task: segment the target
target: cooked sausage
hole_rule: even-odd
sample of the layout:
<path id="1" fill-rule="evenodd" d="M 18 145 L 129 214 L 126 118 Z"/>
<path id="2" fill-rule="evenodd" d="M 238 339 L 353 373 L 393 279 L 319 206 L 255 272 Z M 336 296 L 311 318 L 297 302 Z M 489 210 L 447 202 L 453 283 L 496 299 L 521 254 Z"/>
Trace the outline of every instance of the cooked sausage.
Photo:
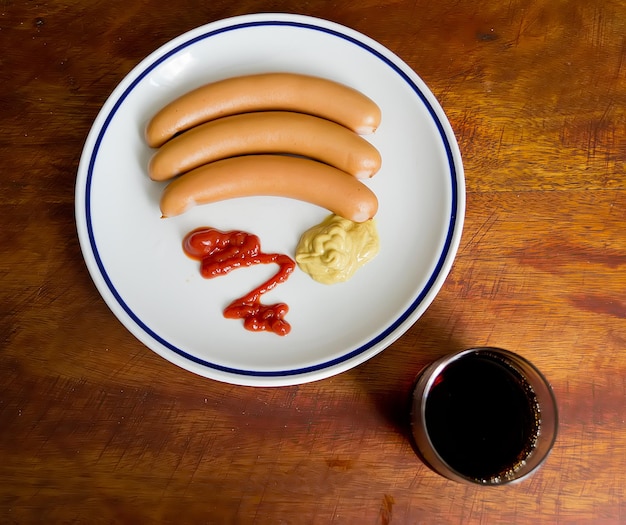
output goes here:
<path id="1" fill-rule="evenodd" d="M 160 203 L 162 217 L 172 217 L 183 213 L 196 205 L 206 204 L 236 197 L 257 196 L 282 196 L 301 200 L 323 207 L 340 216 L 355 222 L 363 222 L 373 217 L 377 213 L 378 202 L 374 193 L 362 182 L 342 171 L 320 162 L 309 159 L 279 155 L 251 155 L 239 157 L 233 157 L 206 164 L 189 172 L 170 182 L 163 192 Z"/>
<path id="2" fill-rule="evenodd" d="M 369 178 L 379 170 L 381 163 L 380 153 L 373 145 L 362 137 L 340 125 L 325 119 L 299 113 L 282 111 L 270 111 L 243 114 L 225 117 L 197 126 L 165 143 L 153 156 L 149 165 L 150 178 L 159 181 L 166 180 L 213 161 L 229 157 L 259 153 L 276 153 L 300 155 L 321 161 L 349 173 L 358 178 Z"/>
<path id="3" fill-rule="evenodd" d="M 146 140 L 151 147 L 159 147 L 175 135 L 204 122 L 225 116 L 255 111 L 278 110 L 306 113 L 332 120 L 360 134 L 366 134 L 375 131 L 380 122 L 381 116 L 380 108 L 369 98 L 357 90 L 343 84 L 319 77 L 290 73 L 267 73 L 234 77 L 207 84 L 189 92 L 174 100 L 163 108 L 151 119 L 146 128 Z"/>

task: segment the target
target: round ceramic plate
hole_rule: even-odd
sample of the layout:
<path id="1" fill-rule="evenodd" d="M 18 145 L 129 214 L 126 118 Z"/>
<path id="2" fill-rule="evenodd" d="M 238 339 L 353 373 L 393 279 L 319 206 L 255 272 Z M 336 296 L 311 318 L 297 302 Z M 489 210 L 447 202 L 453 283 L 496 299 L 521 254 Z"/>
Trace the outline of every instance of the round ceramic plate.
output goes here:
<path id="1" fill-rule="evenodd" d="M 446 116 L 427 86 L 403 61 L 379 43 L 351 29 L 324 20 L 284 14 L 263 14 L 231 18 L 199 27 L 162 46 L 133 69 L 108 98 L 87 137 L 78 172 L 76 190 L 76 219 L 83 256 L 96 286 L 111 310 L 133 335 L 159 355 L 186 370 L 221 381 L 242 385 L 275 386 L 296 384 L 332 376 L 364 362 L 394 342 L 420 317 L 438 293 L 451 267 L 460 240 L 465 206 L 464 176 L 459 150 Z M 180 245 L 185 233 L 200 226 L 243 230 L 259 236 L 264 251 L 294 255 L 299 235 L 328 216 L 328 211 L 303 202 L 277 197 L 245 197 L 198 207 L 176 218 L 160 219 L 159 200 L 163 185 L 149 180 L 146 164 L 153 153 L 142 137 L 147 120 L 164 104 L 199 85 L 232 76 L 273 71 L 299 72 L 328 78 L 354 87 L 372 98 L 382 109 L 382 122 L 377 132 L 367 137 L 382 154 L 383 166 L 373 179 L 365 181 L 380 199 L 376 218 L 381 247 L 379 255 L 346 283 L 322 286 L 297 268 L 288 280 L 263 297 L 263 302 L 285 302 L 291 307 L 286 319 L 292 326 L 288 336 L 245 331 L 240 321 L 225 319 L 221 311 L 234 299 L 247 293 L 276 271 L 274 264 L 241 269 L 216 279 L 202 279 L 198 263 L 185 256 Z"/>

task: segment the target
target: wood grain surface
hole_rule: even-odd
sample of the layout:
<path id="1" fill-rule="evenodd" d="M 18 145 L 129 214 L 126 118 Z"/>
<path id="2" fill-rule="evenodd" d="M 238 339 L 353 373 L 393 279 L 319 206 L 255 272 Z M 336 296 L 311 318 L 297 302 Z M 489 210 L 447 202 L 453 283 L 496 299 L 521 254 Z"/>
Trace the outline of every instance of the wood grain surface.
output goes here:
<path id="1" fill-rule="evenodd" d="M 0 523 L 419 524 L 454 523 L 626 523 L 626 2 L 622 0 L 468 0 L 250 1 L 58 1 L 3 0 L 0 4 L 0 191 L 2 206 L 0 225 Z M 463 239 L 451 274 L 427 313 L 397 342 L 368 362 L 330 379 L 293 387 L 257 388 L 234 386 L 205 379 L 179 369 L 143 346 L 118 322 L 96 291 L 80 254 L 74 220 L 74 183 L 82 147 L 95 116 L 113 89 L 138 62 L 163 43 L 196 26 L 236 14 L 276 11 L 313 15 L 347 25 L 374 38 L 399 55 L 422 77 L 442 104 L 458 138 L 466 169 L 467 211 Z M 550 458 L 536 474 L 520 484 L 497 488 L 465 486 L 433 474 L 414 453 L 407 432 L 406 400 L 414 377 L 422 366 L 444 353 L 479 345 L 499 345 L 533 360 L 551 381 L 560 406 L 560 435 Z"/>

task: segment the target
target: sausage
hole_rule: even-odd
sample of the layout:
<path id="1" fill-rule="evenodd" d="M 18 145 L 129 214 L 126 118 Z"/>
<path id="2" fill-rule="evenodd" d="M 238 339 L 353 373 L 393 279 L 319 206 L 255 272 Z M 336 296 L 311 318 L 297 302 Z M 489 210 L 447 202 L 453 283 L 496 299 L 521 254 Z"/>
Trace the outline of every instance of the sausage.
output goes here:
<path id="1" fill-rule="evenodd" d="M 356 222 L 363 222 L 371 218 L 376 214 L 378 207 L 377 197 L 364 183 L 350 175 L 333 167 L 311 159 L 278 155 L 251 155 L 239 157 L 232 157 L 201 166 L 185 174 L 169 183 L 162 193 L 160 206 L 163 217 L 172 217 L 183 213 L 195 206 L 232 198 L 251 196 L 282 196 L 301 200 L 326 208 L 337 215 Z"/>
<path id="2" fill-rule="evenodd" d="M 325 119 L 300 113 L 281 111 L 270 111 L 242 114 L 225 117 L 197 126 L 165 143 L 153 156 L 149 165 L 149 176 L 156 181 L 167 180 L 204 164 L 228 157 L 259 153 L 272 153 L 293 154 L 312 158 L 329 164 L 358 178 L 372 177 L 381 167 L 381 156 L 377 149 L 362 137 L 340 125 Z"/>
<path id="3" fill-rule="evenodd" d="M 159 111 L 148 123 L 145 133 L 147 143 L 152 147 L 159 147 L 176 134 L 189 129 L 204 122 L 225 116 L 255 111 L 280 110 L 311 114 L 334 121 L 360 134 L 372 133 L 379 125 L 381 118 L 380 108 L 369 98 L 357 90 L 342 84 L 323 78 L 292 73 L 267 73 L 234 77 L 207 84 L 189 92 L 174 100 Z"/>

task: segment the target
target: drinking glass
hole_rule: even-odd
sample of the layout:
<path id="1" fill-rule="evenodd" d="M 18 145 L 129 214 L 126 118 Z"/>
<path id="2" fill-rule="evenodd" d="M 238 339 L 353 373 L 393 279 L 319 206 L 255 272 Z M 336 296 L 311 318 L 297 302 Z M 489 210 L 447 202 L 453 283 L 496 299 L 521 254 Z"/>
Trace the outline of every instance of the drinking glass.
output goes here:
<path id="1" fill-rule="evenodd" d="M 537 368 L 522 356 L 501 348 L 481 347 L 460 351 L 443 357 L 425 367 L 417 377 L 411 400 L 411 429 L 417 451 L 427 465 L 440 474 L 455 481 L 485 485 L 499 485 L 519 481 L 530 475 L 546 460 L 556 440 L 558 423 L 558 414 L 556 400 L 549 382 Z"/>

